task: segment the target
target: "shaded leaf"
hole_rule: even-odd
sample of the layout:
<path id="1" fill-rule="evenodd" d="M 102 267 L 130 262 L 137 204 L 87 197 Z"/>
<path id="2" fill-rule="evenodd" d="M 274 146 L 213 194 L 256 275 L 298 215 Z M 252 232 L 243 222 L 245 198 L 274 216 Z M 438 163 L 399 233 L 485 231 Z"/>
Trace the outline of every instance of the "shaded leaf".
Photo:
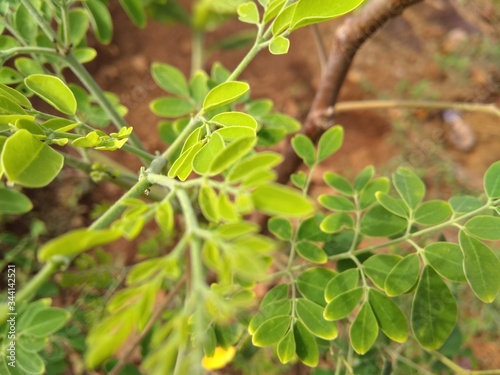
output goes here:
<path id="1" fill-rule="evenodd" d="M 308 269 L 298 276 L 296 284 L 299 291 L 304 297 L 319 305 L 323 306 L 327 305 L 324 298 L 324 291 L 327 284 L 337 274 L 332 270 L 320 267 Z"/>
<path id="2" fill-rule="evenodd" d="M 402 198 L 410 209 L 414 210 L 422 200 L 425 195 L 425 186 L 421 179 L 413 172 L 408 169 L 403 167 L 399 167 L 393 175 L 393 183 L 396 189 Z"/>
<path id="3" fill-rule="evenodd" d="M 373 345 L 378 335 L 379 327 L 375 316 L 369 303 L 365 302 L 362 306 L 356 317 L 350 327 L 349 334 L 352 348 L 359 354 L 365 354 Z"/>
<path id="4" fill-rule="evenodd" d="M 316 336 L 328 340 L 332 340 L 336 338 L 338 334 L 336 322 L 326 321 L 323 316 L 323 307 L 309 300 L 300 298 L 296 300 L 296 311 L 299 318 L 308 330 Z"/>
<path id="5" fill-rule="evenodd" d="M 384 289 L 385 282 L 388 274 L 393 268 L 402 258 L 401 256 L 394 254 L 376 254 L 367 259 L 363 264 L 363 269 L 365 273 L 375 285 L 381 289 Z"/>
<path id="6" fill-rule="evenodd" d="M 401 343 L 405 342 L 408 337 L 408 327 L 405 316 L 398 306 L 389 298 L 382 293 L 374 289 L 370 289 L 369 294 L 369 302 L 376 317 L 380 328 L 384 334 L 392 340 Z"/>
<path id="7" fill-rule="evenodd" d="M 330 301 L 327 305 L 324 311 L 324 315 L 325 319 L 330 320 L 338 320 L 342 319 L 346 317 L 353 311 L 360 301 L 363 294 L 363 287 L 358 287 L 347 291 L 337 296 Z"/>
<path id="8" fill-rule="evenodd" d="M 440 276 L 456 282 L 466 282 L 463 266 L 463 255 L 459 245 L 454 243 L 444 242 L 437 242 L 425 246 L 424 253 L 425 258 L 429 264 Z"/>
<path id="9" fill-rule="evenodd" d="M 388 296 L 396 296 L 407 292 L 415 285 L 418 280 L 420 271 L 420 263 L 418 253 L 408 255 L 399 261 L 388 274 L 385 281 L 384 288 Z"/>
<path id="10" fill-rule="evenodd" d="M 455 325 L 457 316 L 457 308 L 455 300 L 448 287 L 434 270 L 430 266 L 425 266 L 413 299 L 411 317 L 412 329 L 417 340 L 425 349 L 434 350 L 442 346 L 452 331 Z"/>
<path id="11" fill-rule="evenodd" d="M 313 367 L 317 366 L 319 359 L 319 352 L 318 347 L 313 335 L 309 332 L 302 322 L 298 321 L 294 324 L 293 328 L 295 339 L 296 349 L 296 353 L 299 358 L 304 364 L 308 366 Z"/>

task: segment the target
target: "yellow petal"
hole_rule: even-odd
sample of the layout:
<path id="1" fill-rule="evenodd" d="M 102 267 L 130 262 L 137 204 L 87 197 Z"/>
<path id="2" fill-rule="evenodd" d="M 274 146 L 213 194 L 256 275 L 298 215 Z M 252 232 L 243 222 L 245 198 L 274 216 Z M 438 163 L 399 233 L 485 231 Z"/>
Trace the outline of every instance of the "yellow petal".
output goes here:
<path id="1" fill-rule="evenodd" d="M 202 360 L 202 365 L 205 369 L 210 370 L 215 370 L 220 369 L 224 367 L 229 363 L 230 363 L 233 358 L 235 354 L 235 347 L 231 346 L 227 348 L 229 349 L 225 349 L 221 347 L 216 347 L 215 351 L 213 356 L 211 357 L 204 356 Z"/>

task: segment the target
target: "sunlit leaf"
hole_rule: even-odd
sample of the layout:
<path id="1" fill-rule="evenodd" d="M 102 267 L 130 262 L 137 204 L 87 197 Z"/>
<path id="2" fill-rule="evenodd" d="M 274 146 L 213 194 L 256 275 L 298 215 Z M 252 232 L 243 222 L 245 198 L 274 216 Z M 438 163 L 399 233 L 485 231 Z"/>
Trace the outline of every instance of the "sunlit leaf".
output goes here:
<path id="1" fill-rule="evenodd" d="M 34 74 L 24 79 L 24 81 L 27 87 L 46 102 L 61 112 L 70 115 L 75 115 L 77 107 L 77 103 L 74 95 L 67 85 L 59 78 L 54 76 L 41 74 Z"/>
<path id="2" fill-rule="evenodd" d="M 222 83 L 211 90 L 207 95 L 203 103 L 203 110 L 206 112 L 213 109 L 226 105 L 233 102 L 239 98 L 243 95 L 249 90 L 249 86 L 247 83 L 235 81 L 230 81 Z"/>
<path id="3" fill-rule="evenodd" d="M 64 161 L 63 156 L 44 143 L 38 140 L 25 129 L 21 129 L 12 136 L 8 138 L 5 142 L 1 156 L 1 163 L 8 180 L 19 185 L 29 187 L 42 187 L 48 185 L 59 173 L 62 168 Z"/>

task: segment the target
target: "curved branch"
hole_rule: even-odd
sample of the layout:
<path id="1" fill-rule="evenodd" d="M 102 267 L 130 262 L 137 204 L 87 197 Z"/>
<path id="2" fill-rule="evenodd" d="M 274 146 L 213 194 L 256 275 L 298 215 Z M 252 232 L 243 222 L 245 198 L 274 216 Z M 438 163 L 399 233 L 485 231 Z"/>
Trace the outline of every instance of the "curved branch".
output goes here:
<path id="1" fill-rule="evenodd" d="M 334 41 L 331 47 L 327 63 L 320 80 L 321 83 L 315 96 L 310 110 L 303 126 L 301 132 L 316 142 L 326 129 L 326 124 L 332 122 L 324 120 L 331 120 L 332 113 L 328 109 L 334 107 L 338 99 L 339 93 L 355 55 L 363 43 L 390 20 L 400 15 L 404 9 L 424 0 L 372 0 L 360 12 L 348 18 L 336 31 Z M 288 182 L 290 176 L 300 165 L 301 161 L 297 156 L 289 143 L 284 153 L 285 158 L 278 170 L 278 182 L 283 183 Z"/>

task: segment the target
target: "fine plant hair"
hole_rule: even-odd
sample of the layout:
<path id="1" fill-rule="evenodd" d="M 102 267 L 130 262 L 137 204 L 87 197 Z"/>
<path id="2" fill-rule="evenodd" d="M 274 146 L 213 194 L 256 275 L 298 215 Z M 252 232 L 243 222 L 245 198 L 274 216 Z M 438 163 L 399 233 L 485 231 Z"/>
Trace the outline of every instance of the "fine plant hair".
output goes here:
<path id="1" fill-rule="evenodd" d="M 99 43 L 109 44 L 113 37 L 113 19 L 104 0 L 10 0 L 0 3 L 0 215 L 26 215 L 34 206 L 24 189 L 43 188 L 62 177 L 63 167 L 84 171 L 94 183 L 108 182 L 123 188 L 123 193 L 90 224 L 50 239 L 36 249 L 36 268 L 22 279 L 9 276 L 6 290 L 0 297 L 0 374 L 63 373 L 72 361 L 89 372 L 116 374 L 199 374 L 229 366 L 256 374 L 277 366 L 286 374 L 294 365 L 315 368 L 326 362 L 337 373 L 390 373 L 392 368 L 423 369 L 403 350 L 411 345 L 457 374 L 493 372 L 463 369 L 446 349 L 459 333 L 464 302 L 457 290 L 467 290 L 483 303 L 493 303 L 500 289 L 500 262 L 496 253 L 500 236 L 500 160 L 493 163 L 484 174 L 483 192 L 476 196 L 460 195 L 444 200 L 427 200 L 425 181 L 410 168 L 402 165 L 389 176 L 378 176 L 373 166 L 365 166 L 352 181 L 330 170 L 322 175 L 329 192 L 316 197 L 309 192 L 313 175 L 322 162 L 334 160 L 344 141 L 344 128 L 334 121 L 338 113 L 363 109 L 427 108 L 482 112 L 500 118 L 500 111 L 494 104 L 409 100 L 338 102 L 339 93 L 357 50 L 389 21 L 422 0 L 231 0 L 195 1 L 190 14 L 175 0 L 119 0 L 122 7 L 137 27 L 144 27 L 149 17 L 184 22 L 192 31 L 191 75 L 185 76 L 178 67 L 161 62 L 151 63 L 151 79 L 166 93 L 150 102 L 150 110 L 161 119 L 157 127 L 165 144 L 162 150 L 148 150 L 125 119 L 127 108 L 117 95 L 103 90 L 84 66 L 98 55 L 86 39 L 91 32 Z M 272 100 L 253 97 L 250 84 L 238 78 L 258 53 L 288 54 L 290 34 L 303 27 L 312 27 L 323 63 L 320 84 L 304 123 L 274 109 Z M 84 258 L 90 276 L 98 258 L 113 265 L 100 246 L 139 239 L 146 226 L 155 226 L 163 244 L 123 271 L 107 295 L 86 303 L 83 315 L 76 304 L 64 306 L 61 299 L 44 298 L 43 290 L 51 280 L 69 282 L 78 261 Z M 216 62 L 204 71 L 204 35 L 234 17 L 253 26 L 252 40 L 244 33 L 238 41 L 249 50 L 233 71 Z M 336 31 L 331 47 L 326 49 L 317 24 L 345 15 L 345 19 Z M 143 167 L 131 173 L 106 155 L 118 149 L 137 158 Z M 17 252 L 13 247 L 1 268 L 14 276 Z M 102 280 L 96 276 L 76 280 L 72 286 L 93 288 Z M 250 362 L 259 364 L 251 371 L 244 366 Z M 283 154 L 274 151 L 280 142 L 284 147 Z"/>

